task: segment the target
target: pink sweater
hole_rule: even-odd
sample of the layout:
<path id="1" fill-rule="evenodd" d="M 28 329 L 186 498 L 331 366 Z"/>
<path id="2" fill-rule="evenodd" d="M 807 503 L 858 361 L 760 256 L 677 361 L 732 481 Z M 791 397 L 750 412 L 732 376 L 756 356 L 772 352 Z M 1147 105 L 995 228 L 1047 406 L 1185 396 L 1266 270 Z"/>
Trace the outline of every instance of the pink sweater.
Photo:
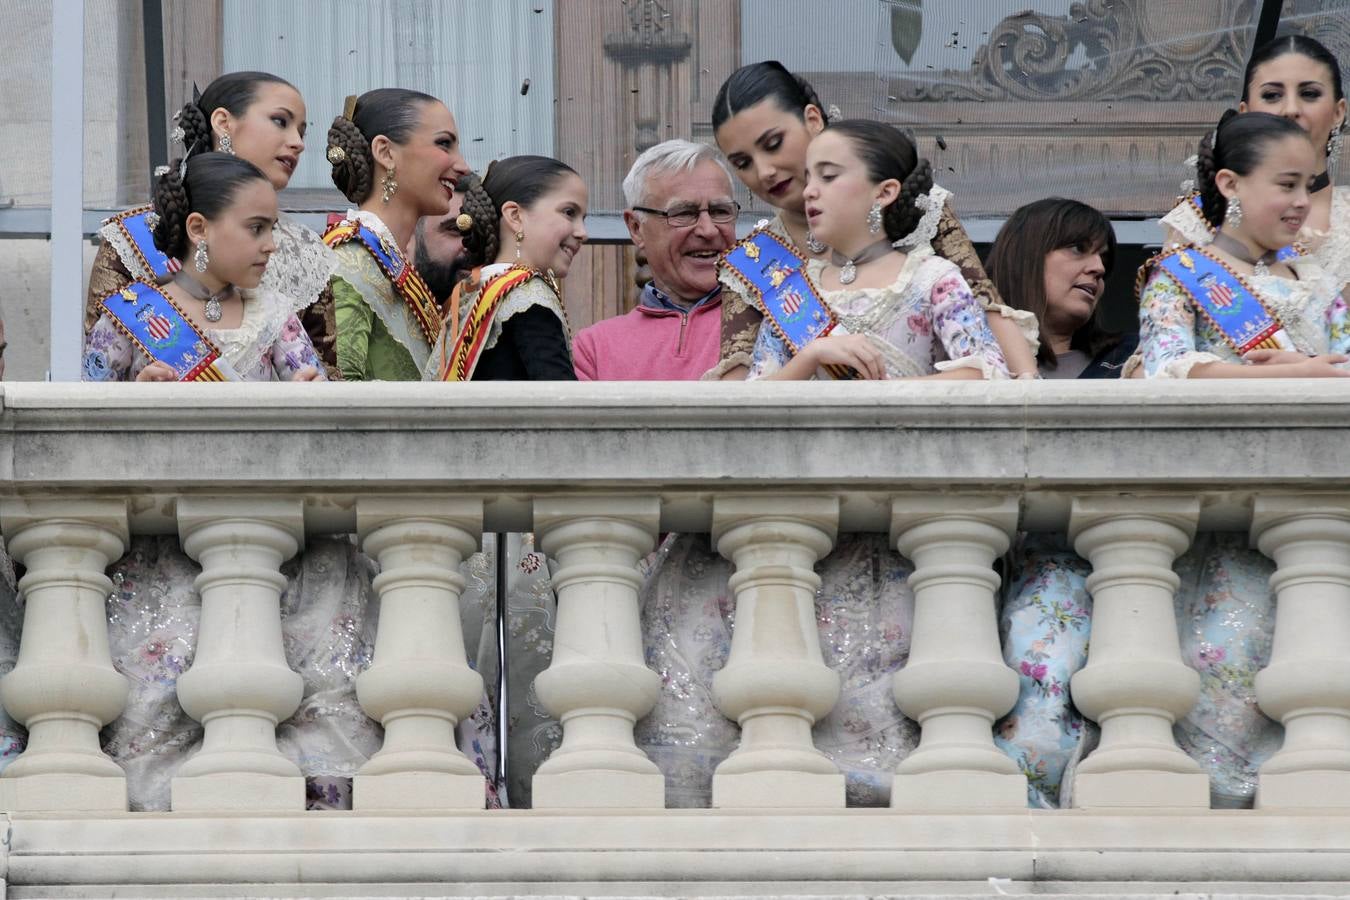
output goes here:
<path id="1" fill-rule="evenodd" d="M 604 320 L 580 331 L 574 339 L 573 350 L 574 367 L 579 380 L 697 380 L 720 360 L 720 296 L 706 301 L 690 314 L 641 306 L 624 315 Z"/>

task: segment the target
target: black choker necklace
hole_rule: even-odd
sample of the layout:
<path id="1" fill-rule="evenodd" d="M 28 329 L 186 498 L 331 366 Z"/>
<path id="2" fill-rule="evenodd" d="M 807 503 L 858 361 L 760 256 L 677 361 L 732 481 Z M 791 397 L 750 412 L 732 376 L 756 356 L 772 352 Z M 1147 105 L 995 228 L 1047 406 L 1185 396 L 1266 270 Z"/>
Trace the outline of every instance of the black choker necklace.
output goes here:
<path id="1" fill-rule="evenodd" d="M 181 269 L 173 275 L 173 281 L 178 284 L 188 293 L 196 299 L 205 302 L 204 317 L 210 322 L 217 322 L 221 320 L 223 313 L 221 305 L 221 300 L 228 296 L 235 290 L 234 285 L 228 283 L 219 291 L 212 293 L 199 281 Z"/>
<path id="2" fill-rule="evenodd" d="M 1331 185 L 1329 171 L 1323 171 L 1322 173 L 1314 177 L 1313 181 L 1310 183 L 1309 188 L 1310 193 L 1317 194 Z"/>
<path id="3" fill-rule="evenodd" d="M 1269 251 L 1258 258 L 1254 258 L 1246 246 L 1236 239 L 1223 232 L 1217 232 L 1214 236 L 1213 243 L 1225 252 L 1254 267 L 1254 275 L 1265 276 L 1269 274 L 1269 265 L 1277 262 L 1277 251 Z"/>
<path id="4" fill-rule="evenodd" d="M 837 251 L 831 251 L 831 263 L 840 268 L 839 280 L 841 284 L 850 284 L 857 278 L 857 266 L 864 264 L 879 258 L 894 249 L 889 240 L 883 239 L 866 247 L 854 257 L 850 259 Z"/>

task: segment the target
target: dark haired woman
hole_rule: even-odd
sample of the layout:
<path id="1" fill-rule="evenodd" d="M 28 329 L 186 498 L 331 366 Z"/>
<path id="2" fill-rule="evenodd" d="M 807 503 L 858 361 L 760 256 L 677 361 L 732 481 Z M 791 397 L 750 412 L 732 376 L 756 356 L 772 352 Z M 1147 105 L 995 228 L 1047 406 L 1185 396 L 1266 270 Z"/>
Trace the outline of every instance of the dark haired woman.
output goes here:
<path id="1" fill-rule="evenodd" d="M 1311 215 L 1310 191 L 1324 163 L 1308 132 L 1291 119 L 1264 113 L 1229 113 L 1198 148 L 1197 179 L 1204 215 L 1214 232 L 1203 241 L 1172 248 L 1153 260 L 1142 271 L 1140 348 L 1144 373 L 1149 378 L 1345 377 L 1350 343 L 1350 315 L 1339 293 L 1341 275 L 1329 276 L 1318 264 L 1321 253 L 1303 257 L 1282 255 Z M 1269 585 L 1274 563 L 1251 546 L 1248 533 L 1203 533 L 1175 567 L 1182 580 L 1176 599 L 1184 659 L 1202 675 L 1198 705 L 1175 727 L 1181 746 L 1210 771 L 1215 805 L 1250 805 L 1261 765 L 1280 745 L 1282 728 L 1262 714 L 1255 695 L 1254 676 L 1269 662 L 1276 606 Z"/>
<path id="2" fill-rule="evenodd" d="M 1239 112 L 1265 112 L 1288 118 L 1309 134 L 1312 143 L 1317 173 L 1311 188 L 1310 206 L 1304 227 L 1292 243 L 1295 250 L 1312 256 L 1342 287 L 1350 283 L 1350 188 L 1332 184 L 1344 141 L 1347 110 L 1339 62 L 1322 43 L 1302 35 L 1287 35 L 1268 42 L 1253 52 L 1245 72 Z M 1196 190 L 1162 220 L 1170 242 L 1207 243 L 1215 228 L 1202 211 L 1203 201 Z"/>
<path id="3" fill-rule="evenodd" d="M 741 67 L 724 82 L 713 104 L 713 122 L 717 143 L 744 184 L 754 195 L 779 211 L 766 227 L 806 258 L 823 258 L 829 249 L 819 235 L 813 234 L 805 213 L 806 147 L 825 126 L 826 114 L 812 86 L 774 60 Z M 1033 318 L 1001 304 L 965 232 L 950 209 L 948 192 L 935 185 L 930 191 L 921 220 L 906 238 L 907 246 L 931 245 L 936 254 L 955 262 L 982 305 L 990 312 L 988 317 L 1015 375 L 1033 375 L 1036 340 Z M 734 279 L 724 279 L 722 360 L 706 377 L 743 377 L 762 317 L 760 311 L 748 302 Z"/>
<path id="4" fill-rule="evenodd" d="M 1014 211 L 999 231 L 984 266 L 1003 300 L 1014 308 L 1035 314 L 1040 338 L 1037 360 L 1041 377 L 1049 379 L 1116 378 L 1137 344 L 1137 336 L 1112 334 L 1102 328 L 1097 312 L 1116 254 L 1116 238 L 1108 218 L 1091 206 L 1069 199 L 1051 198 L 1030 203 Z"/>
<path id="5" fill-rule="evenodd" d="M 589 192 L 576 171 L 554 159 L 537 156 L 516 156 L 492 163 L 481 181 L 470 175 L 462 212 L 473 220 L 463 240 L 470 265 L 481 268 L 481 283 L 462 299 L 461 320 L 433 354 L 434 369 L 427 376 L 444 380 L 576 380 L 570 352 L 570 333 L 559 285 L 588 235 L 584 223 Z"/>
<path id="6" fill-rule="evenodd" d="M 356 207 L 325 233 L 324 240 L 338 253 L 339 267 L 330 282 L 336 317 L 338 367 L 346 380 L 420 380 L 443 325 L 437 302 L 404 251 L 421 216 L 447 214 L 456 180 L 470 171 L 460 151 L 459 132 L 454 117 L 442 102 L 422 92 L 384 87 L 348 100 L 348 108 L 334 120 L 328 134 L 327 158 L 331 166 L 333 182 Z"/>
<path id="7" fill-rule="evenodd" d="M 267 73 L 246 71 L 221 75 L 176 115 L 175 140 L 183 144 L 185 159 L 213 151 L 234 155 L 256 166 L 276 191 L 286 188 L 305 148 L 306 108 L 299 91 L 285 80 Z M 281 215 L 272 233 L 276 246 L 261 286 L 290 299 L 331 376 L 335 374 L 334 326 L 324 304 L 315 304 L 335 267 L 336 259 L 315 233 L 298 222 Z M 86 305 L 85 332 L 90 330 L 99 316 L 98 301 L 132 281 L 162 282 L 174 275 L 179 263 L 156 247 L 152 238 L 154 228 L 151 206 L 139 206 L 107 220 L 99 231 L 103 241 L 92 268 Z"/>

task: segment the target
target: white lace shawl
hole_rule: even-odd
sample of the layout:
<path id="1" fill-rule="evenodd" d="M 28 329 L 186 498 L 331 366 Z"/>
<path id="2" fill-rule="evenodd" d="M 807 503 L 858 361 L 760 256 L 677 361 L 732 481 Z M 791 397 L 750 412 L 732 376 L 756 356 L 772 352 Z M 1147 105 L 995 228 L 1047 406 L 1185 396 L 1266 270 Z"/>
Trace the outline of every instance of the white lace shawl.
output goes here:
<path id="1" fill-rule="evenodd" d="M 511 290 L 500 303 L 491 323 L 483 350 L 487 351 L 496 346 L 503 332 L 503 326 L 510 318 L 527 310 L 534 305 L 542 306 L 557 317 L 562 325 L 570 351 L 571 335 L 565 312 L 557 295 L 540 278 L 531 278 L 523 284 Z M 483 268 L 481 275 L 483 283 L 492 277 L 510 268 L 510 264 L 494 263 Z M 467 314 L 467 305 L 461 314 Z"/>

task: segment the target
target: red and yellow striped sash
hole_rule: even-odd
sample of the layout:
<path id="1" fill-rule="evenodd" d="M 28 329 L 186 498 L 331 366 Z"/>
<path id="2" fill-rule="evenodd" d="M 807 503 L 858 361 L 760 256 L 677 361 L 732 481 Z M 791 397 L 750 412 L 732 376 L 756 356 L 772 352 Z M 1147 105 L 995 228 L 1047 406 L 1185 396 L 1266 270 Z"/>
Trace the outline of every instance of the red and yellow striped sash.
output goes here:
<path id="1" fill-rule="evenodd" d="M 494 316 L 504 297 L 512 290 L 539 274 L 533 270 L 522 267 L 513 267 L 490 279 L 481 289 L 470 308 L 466 321 L 445 356 L 445 360 L 440 373 L 440 379 L 444 381 L 466 381 L 471 378 L 483 349 Z"/>

